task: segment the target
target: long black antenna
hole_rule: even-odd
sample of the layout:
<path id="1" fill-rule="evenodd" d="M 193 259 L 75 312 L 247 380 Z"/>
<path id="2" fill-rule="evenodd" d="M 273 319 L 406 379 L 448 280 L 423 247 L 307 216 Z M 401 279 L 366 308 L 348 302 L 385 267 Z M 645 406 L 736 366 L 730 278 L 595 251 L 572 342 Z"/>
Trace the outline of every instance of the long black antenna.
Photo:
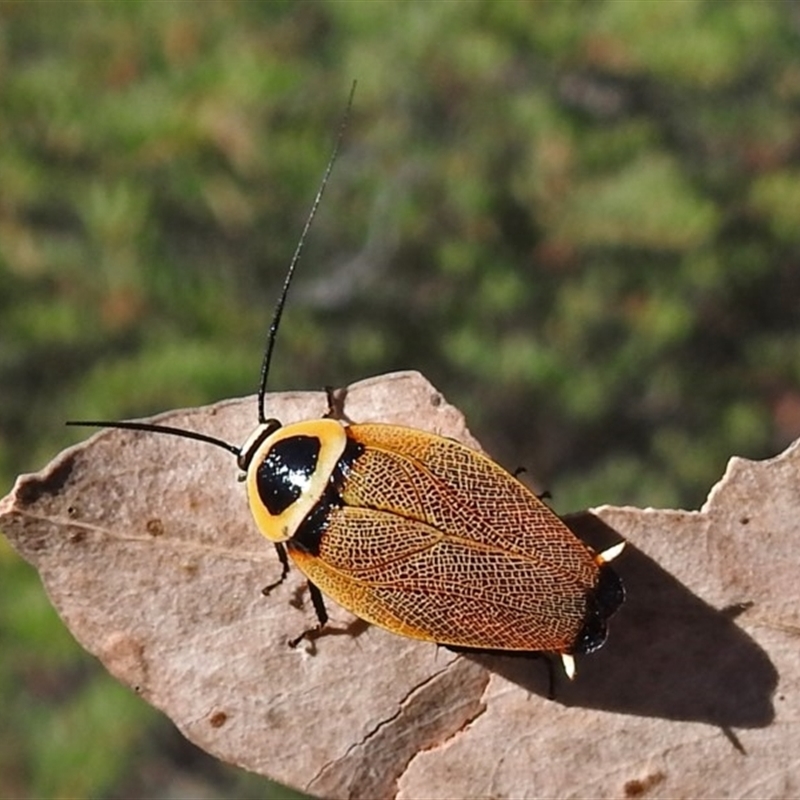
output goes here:
<path id="1" fill-rule="evenodd" d="M 194 431 L 168 426 L 150 423 L 130 422 L 123 421 L 119 422 L 97 421 L 66 421 L 66 426 L 77 426 L 111 428 L 134 430 L 168 434 L 196 440 L 214 445 L 225 449 L 239 457 L 242 449 L 215 437 Z"/>
<path id="2" fill-rule="evenodd" d="M 341 122 L 335 144 L 321 183 L 288 270 L 269 330 L 267 345 L 261 369 L 260 385 L 258 395 L 258 419 L 260 425 L 267 422 L 264 410 L 267 378 L 276 336 L 290 284 L 312 221 L 316 213 L 336 159 L 348 120 L 356 87 L 356 81 L 353 81 L 345 112 Z M 241 464 L 243 454 L 241 448 L 212 436 L 194 431 L 163 425 L 130 421 L 106 421 L 89 420 L 85 421 L 67 421 L 66 425 L 134 430 L 173 435 L 204 442 L 224 449 L 235 455 Z"/>
<path id="3" fill-rule="evenodd" d="M 333 150 L 314 201 L 289 266 L 283 285 L 282 291 L 275 308 L 269 330 L 267 343 L 261 368 L 258 396 L 258 424 L 264 424 L 267 420 L 265 410 L 265 401 L 267 382 L 273 349 L 289 288 L 304 245 L 305 240 L 320 203 L 340 147 L 349 118 L 356 86 L 355 79 L 352 85 L 344 115 L 341 122 Z"/>

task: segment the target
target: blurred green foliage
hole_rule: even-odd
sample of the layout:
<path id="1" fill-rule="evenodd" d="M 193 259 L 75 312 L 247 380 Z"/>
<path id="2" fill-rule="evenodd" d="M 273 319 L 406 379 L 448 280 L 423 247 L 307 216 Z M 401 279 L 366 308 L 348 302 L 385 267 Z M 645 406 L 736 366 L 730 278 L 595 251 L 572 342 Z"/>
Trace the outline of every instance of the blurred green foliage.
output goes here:
<path id="1" fill-rule="evenodd" d="M 134 2 L 111 0 L 103 3 L 1 3 L 0 19 L 0 478 L 9 488 L 16 473 L 37 468 L 82 433 L 62 427 L 66 418 L 135 416 L 252 392 L 274 298 L 323 170 L 353 77 L 360 82 L 344 149 L 311 236 L 284 322 L 271 383 L 273 389 L 334 386 L 392 369 L 419 368 L 463 410 L 486 447 L 511 469 L 521 464 L 554 492 L 560 512 L 602 503 L 697 507 L 733 455 L 772 456 L 800 434 L 800 17 L 792 4 L 727 0 L 557 2 Z M 165 722 L 105 675 L 71 640 L 50 608 L 31 570 L 0 542 L 0 796 L 162 796 L 186 786 L 206 796 L 284 796 L 283 790 L 218 766 L 183 742 Z"/>

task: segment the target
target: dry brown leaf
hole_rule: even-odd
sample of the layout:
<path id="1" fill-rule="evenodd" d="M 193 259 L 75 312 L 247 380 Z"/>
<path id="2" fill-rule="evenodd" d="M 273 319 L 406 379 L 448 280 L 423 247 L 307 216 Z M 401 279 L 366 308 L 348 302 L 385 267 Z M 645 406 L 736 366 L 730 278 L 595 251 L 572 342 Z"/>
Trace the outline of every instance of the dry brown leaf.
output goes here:
<path id="1" fill-rule="evenodd" d="M 169 715 L 188 738 L 219 758 L 321 796 L 364 798 L 391 797 L 691 796 L 782 797 L 800 794 L 798 650 L 799 616 L 795 521 L 800 510 L 800 445 L 762 464 L 734 459 L 701 513 L 605 507 L 567 520 L 587 540 L 606 546 L 621 534 L 631 543 L 617 564 L 629 594 L 603 651 L 579 659 L 576 682 L 558 681 L 556 702 L 547 700 L 547 671 L 540 662 L 524 658 L 459 655 L 367 626 L 328 602 L 336 632 L 292 651 L 286 641 L 315 621 L 298 571 L 267 599 L 259 591 L 281 573 L 273 548 L 254 529 L 232 456 L 210 446 L 169 437 L 109 429 L 64 452 L 39 474 L 20 477 L 12 493 L 0 502 L 0 526 L 18 551 L 37 567 L 52 601 L 76 638 L 116 676 Z M 475 444 L 458 413 L 417 373 L 399 373 L 350 386 L 345 409 L 352 419 L 406 423 Z M 254 397 L 160 416 L 160 423 L 200 430 L 239 444 L 255 425 Z M 270 395 L 268 412 L 286 422 L 321 416 L 327 405 L 322 392 Z"/>

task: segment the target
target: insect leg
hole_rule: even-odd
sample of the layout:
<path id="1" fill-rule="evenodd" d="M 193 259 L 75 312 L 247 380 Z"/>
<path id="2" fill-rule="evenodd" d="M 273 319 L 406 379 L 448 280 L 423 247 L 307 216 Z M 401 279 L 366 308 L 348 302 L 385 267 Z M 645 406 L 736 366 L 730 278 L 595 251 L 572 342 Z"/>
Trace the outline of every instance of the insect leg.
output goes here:
<path id="1" fill-rule="evenodd" d="M 309 635 L 317 632 L 323 628 L 328 621 L 328 616 L 324 601 L 322 594 L 316 585 L 308 581 L 308 585 L 309 591 L 318 621 L 318 625 L 304 631 L 297 637 L 289 641 L 289 646 L 294 648 L 305 638 Z"/>
<path id="2" fill-rule="evenodd" d="M 347 416 L 344 409 L 347 393 L 347 387 L 337 389 L 330 386 L 325 386 L 328 408 L 323 417 L 340 421 L 352 424 L 352 420 Z"/>
<path id="3" fill-rule="evenodd" d="M 536 495 L 538 499 L 543 501 L 548 499 L 552 499 L 552 496 L 549 490 L 546 490 Z M 518 466 L 512 474 L 513 477 L 518 479 L 521 474 L 527 472 L 527 468 L 523 466 Z"/>
<path id="4" fill-rule="evenodd" d="M 556 699 L 556 690 L 555 686 L 556 680 L 556 672 L 553 661 L 550 657 L 544 657 L 548 675 L 548 690 L 547 699 L 553 701 Z"/>
<path id="5" fill-rule="evenodd" d="M 287 577 L 290 569 L 288 557 L 285 548 L 281 542 L 275 542 L 275 548 L 282 566 L 282 571 L 278 580 L 270 584 L 262 589 L 262 595 L 267 596 L 275 588 L 282 584 Z"/>
<path id="6" fill-rule="evenodd" d="M 533 660 L 543 659 L 547 673 L 548 683 L 547 700 L 556 700 L 556 672 L 551 654 L 540 651 L 502 651 L 479 648 L 473 648 L 454 645 L 437 643 L 437 645 L 453 652 L 463 654 L 475 654 L 493 656 L 518 657 Z M 570 681 L 575 675 L 574 660 L 570 655 L 560 654 L 561 658 Z"/>
<path id="7" fill-rule="evenodd" d="M 322 628 L 328 621 L 328 616 L 324 601 L 322 594 L 316 585 L 310 582 L 308 582 L 309 591 L 319 624 L 318 628 Z"/>

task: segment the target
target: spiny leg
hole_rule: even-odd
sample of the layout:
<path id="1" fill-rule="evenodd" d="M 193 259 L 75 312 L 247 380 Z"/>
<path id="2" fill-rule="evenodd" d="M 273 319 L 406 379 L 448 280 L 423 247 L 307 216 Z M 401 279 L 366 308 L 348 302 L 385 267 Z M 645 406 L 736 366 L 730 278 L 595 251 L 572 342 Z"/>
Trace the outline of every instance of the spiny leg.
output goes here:
<path id="1" fill-rule="evenodd" d="M 552 499 L 552 496 L 549 490 L 546 490 L 542 492 L 535 495 L 538 499 L 543 501 L 548 499 Z M 518 466 L 512 474 L 514 478 L 520 479 L 519 478 L 520 475 L 527 472 L 527 468 L 523 466 Z"/>
<path id="2" fill-rule="evenodd" d="M 332 419 L 352 424 L 353 421 L 346 415 L 344 408 L 348 391 L 346 387 L 338 389 L 330 386 L 325 386 L 328 408 L 326 412 L 323 416 L 326 418 Z"/>
<path id="3" fill-rule="evenodd" d="M 474 654 L 493 657 L 502 657 L 525 658 L 531 660 L 543 660 L 547 672 L 548 682 L 547 700 L 556 700 L 556 668 L 551 654 L 539 651 L 506 651 L 466 647 L 441 643 L 437 643 L 438 646 L 459 654 Z M 563 664 L 570 680 L 574 677 L 574 663 L 571 656 L 560 655 L 562 660 L 566 659 Z M 573 666 L 566 666 L 569 662 Z"/>
<path id="4" fill-rule="evenodd" d="M 328 615 L 322 594 L 316 585 L 308 581 L 308 588 L 318 621 L 318 626 L 304 630 L 300 635 L 289 642 L 289 647 L 295 648 L 305 638 L 311 634 L 316 633 L 322 629 L 328 621 Z"/>
<path id="5" fill-rule="evenodd" d="M 282 571 L 279 579 L 261 590 L 263 595 L 266 596 L 274 589 L 281 585 L 286 579 L 289 573 L 290 567 L 288 557 L 285 548 L 282 543 L 276 541 L 275 548 L 282 566 Z"/>

